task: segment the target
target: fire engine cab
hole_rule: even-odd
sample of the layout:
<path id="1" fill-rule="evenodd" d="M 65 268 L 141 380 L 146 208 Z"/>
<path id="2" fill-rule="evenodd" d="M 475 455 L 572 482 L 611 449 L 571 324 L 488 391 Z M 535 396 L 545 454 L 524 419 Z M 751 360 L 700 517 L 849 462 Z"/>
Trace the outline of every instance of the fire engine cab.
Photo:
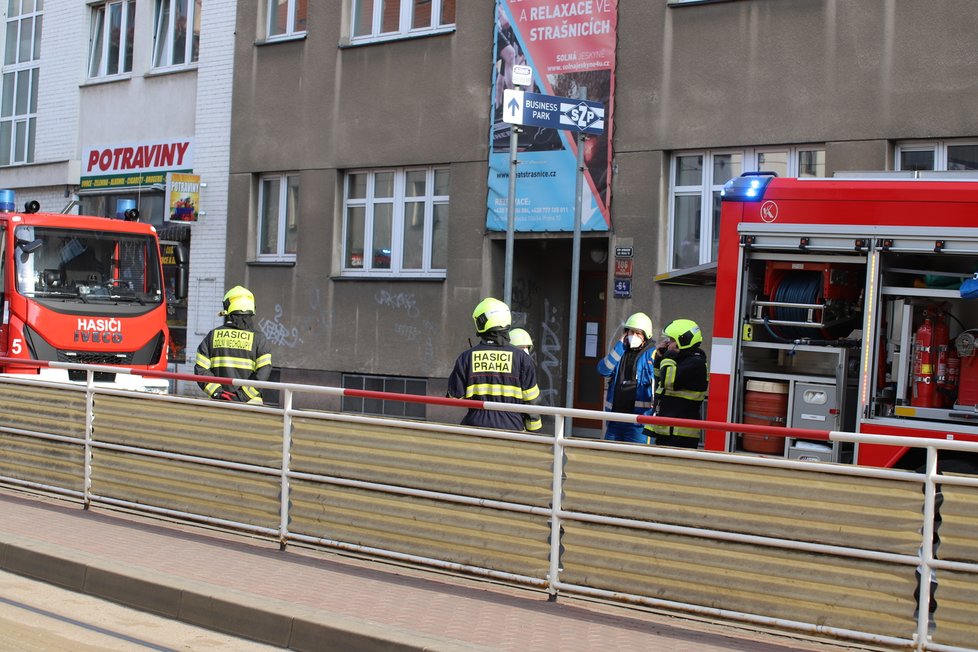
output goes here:
<path id="1" fill-rule="evenodd" d="M 41 213 L 37 202 L 27 202 L 24 211 L 16 211 L 12 190 L 0 191 L 0 357 L 100 365 L 114 365 L 165 372 L 170 335 L 166 324 L 167 307 L 163 289 L 159 243 L 154 227 L 134 220 L 139 214 L 131 211 L 124 219 Z M 162 393 L 168 392 L 168 380 L 99 370 L 93 378 L 98 386 Z M 36 374 L 45 380 L 80 383 L 86 381 L 86 371 L 0 362 L 1 374 Z"/>
<path id="2" fill-rule="evenodd" d="M 978 283 L 978 181 L 931 177 L 897 178 L 870 175 L 825 179 L 778 178 L 769 173 L 749 173 L 728 182 L 722 196 L 708 420 L 892 435 L 978 441 L 978 299 L 969 299 L 971 282 Z M 800 459 L 846 462 L 885 467 L 918 468 L 923 462 L 922 449 L 866 444 L 855 446 L 809 440 L 707 431 L 704 447 Z M 978 473 L 978 460 L 965 457 L 955 462 Z"/>

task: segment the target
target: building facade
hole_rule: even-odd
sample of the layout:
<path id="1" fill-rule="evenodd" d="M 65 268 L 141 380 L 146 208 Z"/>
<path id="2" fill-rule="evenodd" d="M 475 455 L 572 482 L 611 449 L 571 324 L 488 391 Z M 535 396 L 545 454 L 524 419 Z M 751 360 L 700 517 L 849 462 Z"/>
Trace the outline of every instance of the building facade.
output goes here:
<path id="1" fill-rule="evenodd" d="M 455 357 L 475 336 L 470 311 L 485 295 L 504 297 L 507 237 L 498 227 L 498 169 L 501 84 L 511 85 L 506 64 L 521 62 L 534 68 L 533 90 L 569 97 L 580 85 L 606 104 L 605 225 L 583 230 L 576 267 L 572 229 L 516 225 L 510 297 L 516 323 L 531 332 L 544 403 L 601 409 L 603 391 L 594 368 L 633 311 L 648 312 L 657 330 L 678 316 L 697 320 L 710 341 L 719 188 L 742 171 L 769 170 L 788 176 L 829 176 L 843 170 L 978 169 L 978 109 L 974 107 L 977 17 L 970 0 L 923 3 L 903 0 L 501 0 L 459 3 L 455 0 L 106 0 L 14 0 L 5 4 L 0 112 L 0 185 L 41 203 L 43 210 L 115 215 L 119 200 L 135 201 L 183 265 L 184 288 L 174 294 L 173 330 L 183 347 L 173 366 L 184 371 L 199 340 L 216 322 L 222 294 L 229 285 L 246 284 L 258 297 L 259 325 L 273 344 L 274 364 L 282 380 L 442 395 Z M 593 81 L 544 68 L 534 47 L 567 32 L 610 35 L 609 48 L 556 52 L 564 70 L 580 69 L 597 54 L 610 61 L 608 76 Z M 172 221 L 165 181 L 172 172 L 197 175 L 201 184 L 195 222 Z M 347 399 L 336 408 L 385 414 L 457 419 L 455 411 Z M 520 135 L 518 159 L 534 148 L 576 151 L 569 135 Z M 513 198 L 522 206 L 530 185 L 520 175 Z M 573 269 L 578 268 L 578 301 L 572 305 Z M 538 173 L 525 159 L 520 172 Z"/>
<path id="2" fill-rule="evenodd" d="M 935 2 L 807 0 L 654 1 L 628 0 L 575 3 L 542 0 L 482 2 L 325 0 L 321 2 L 244 0 L 238 6 L 231 142 L 227 279 L 255 290 L 263 329 L 273 342 L 275 364 L 284 380 L 442 395 L 455 357 L 475 336 L 470 312 L 484 295 L 503 296 L 506 233 L 487 228 L 487 181 L 498 21 L 548 17 L 573 23 L 575 13 L 616 13 L 611 176 L 610 228 L 582 233 L 576 337 L 570 338 L 572 232 L 516 232 L 511 300 L 516 321 L 532 333 L 544 402 L 562 406 L 572 391 L 574 406 L 600 409 L 602 390 L 594 368 L 633 311 L 647 311 L 658 330 L 678 316 L 697 320 L 710 340 L 719 188 L 743 171 L 770 170 L 788 176 L 828 176 L 844 170 L 978 169 L 978 110 L 975 106 L 978 16 L 969 0 Z M 345 409 L 398 415 L 403 406 L 348 400 Z M 570 360 L 574 371 L 573 388 L 566 387 Z M 627 274 L 628 293 L 616 282 Z"/>
<path id="3" fill-rule="evenodd" d="M 21 200 L 38 199 L 41 210 L 118 217 L 120 206 L 136 206 L 141 220 L 154 224 L 162 240 L 174 345 L 170 358 L 173 369 L 193 368 L 187 353 L 214 324 L 223 294 L 231 88 L 236 3 L 232 0 L 112 0 L 86 3 L 69 0 L 11 0 L 5 11 L 3 85 L 0 94 L 0 187 L 14 189 Z M 191 221 L 175 220 L 167 190 L 173 174 L 185 174 L 199 186 Z"/>

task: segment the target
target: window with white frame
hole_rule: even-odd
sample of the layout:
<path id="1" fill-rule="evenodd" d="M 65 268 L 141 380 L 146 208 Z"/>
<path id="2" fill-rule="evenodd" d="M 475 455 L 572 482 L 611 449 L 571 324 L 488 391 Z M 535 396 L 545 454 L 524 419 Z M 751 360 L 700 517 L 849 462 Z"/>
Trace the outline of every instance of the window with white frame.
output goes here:
<path id="1" fill-rule="evenodd" d="M 297 248 L 297 232 L 299 197 L 299 175 L 295 173 L 276 175 L 264 175 L 260 177 L 258 204 L 258 226 L 257 261 L 267 261 L 290 262 L 295 260 Z"/>
<path id="2" fill-rule="evenodd" d="M 8 0 L 5 27 L 4 54 L 0 92 L 0 165 L 20 164 L 33 162 L 36 124 L 43 0 Z"/>
<path id="3" fill-rule="evenodd" d="M 454 28 L 456 8 L 456 0 L 352 0 L 353 4 L 351 38 L 352 43 L 373 42 L 450 31 Z"/>
<path id="4" fill-rule="evenodd" d="M 266 38 L 271 39 L 288 38 L 302 35 L 306 33 L 308 0 L 267 0 L 267 23 Z"/>
<path id="5" fill-rule="evenodd" d="M 449 169 L 445 167 L 427 167 L 350 171 L 344 177 L 343 274 L 351 276 L 407 276 L 444 278 L 447 262 L 447 235 L 449 200 Z"/>
<path id="6" fill-rule="evenodd" d="M 107 77 L 131 72 L 133 59 L 133 36 L 135 24 L 135 0 L 119 0 L 92 5 L 91 10 L 90 53 L 88 71 L 91 78 Z"/>
<path id="7" fill-rule="evenodd" d="M 727 181 L 747 171 L 772 171 L 781 176 L 804 177 L 825 177 L 824 147 L 819 146 L 790 147 L 686 152 L 673 154 L 671 161 L 670 186 L 668 268 L 673 271 L 716 261 L 718 243 L 720 210 L 720 192 Z"/>
<path id="8" fill-rule="evenodd" d="M 939 171 L 962 170 L 978 170 L 978 140 L 940 140 L 934 141 L 904 143 L 898 144 L 896 148 L 896 170 L 932 170 Z"/>
<path id="9" fill-rule="evenodd" d="M 201 0 L 155 0 L 154 27 L 153 68 L 190 65 L 198 61 L 199 52 Z"/>

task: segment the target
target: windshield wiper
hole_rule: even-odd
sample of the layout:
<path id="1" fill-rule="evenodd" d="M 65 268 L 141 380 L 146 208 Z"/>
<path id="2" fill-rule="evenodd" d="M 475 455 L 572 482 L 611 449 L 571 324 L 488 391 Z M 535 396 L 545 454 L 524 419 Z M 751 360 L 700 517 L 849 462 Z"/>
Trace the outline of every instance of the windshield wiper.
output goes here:
<path id="1" fill-rule="evenodd" d="M 97 296 L 93 298 L 102 298 L 114 301 L 125 302 L 136 302 L 142 305 L 146 305 L 146 301 L 137 295 L 126 295 L 111 294 L 104 296 Z"/>
<path id="2" fill-rule="evenodd" d="M 22 294 L 25 296 L 35 298 L 49 298 L 78 299 L 87 304 L 87 300 L 85 296 L 75 292 L 41 290 L 40 290 Z"/>

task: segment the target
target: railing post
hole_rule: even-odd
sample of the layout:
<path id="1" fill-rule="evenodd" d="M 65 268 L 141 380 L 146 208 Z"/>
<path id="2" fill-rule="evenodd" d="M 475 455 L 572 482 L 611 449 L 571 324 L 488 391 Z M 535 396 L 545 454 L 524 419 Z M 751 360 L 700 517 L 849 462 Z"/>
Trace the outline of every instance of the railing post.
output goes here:
<path id="1" fill-rule="evenodd" d="M 927 455 L 924 488 L 924 508 L 920 555 L 917 615 L 916 650 L 924 650 L 928 642 L 930 619 L 931 589 L 934 578 L 932 563 L 934 559 L 934 546 L 936 506 L 936 493 L 938 450 L 932 446 L 926 448 Z"/>
<path id="2" fill-rule="evenodd" d="M 86 373 L 86 405 L 83 474 L 83 509 L 89 509 L 91 501 L 92 451 L 92 446 L 94 415 L 94 372 L 89 369 Z"/>
<path id="3" fill-rule="evenodd" d="M 279 529 L 280 549 L 284 550 L 287 544 L 288 532 L 290 494 L 290 485 L 289 481 L 292 419 L 293 390 L 289 388 L 284 388 L 283 411 L 282 452 L 280 483 L 280 524 Z"/>
<path id="4" fill-rule="evenodd" d="M 555 430 L 553 450 L 553 466 L 550 545 L 550 563 L 548 577 L 548 583 L 549 601 L 555 601 L 557 597 L 557 591 L 556 584 L 559 580 L 561 538 L 561 521 L 559 517 L 562 500 L 562 484 L 564 449 L 563 444 L 563 419 L 558 417 L 555 421 Z"/>

